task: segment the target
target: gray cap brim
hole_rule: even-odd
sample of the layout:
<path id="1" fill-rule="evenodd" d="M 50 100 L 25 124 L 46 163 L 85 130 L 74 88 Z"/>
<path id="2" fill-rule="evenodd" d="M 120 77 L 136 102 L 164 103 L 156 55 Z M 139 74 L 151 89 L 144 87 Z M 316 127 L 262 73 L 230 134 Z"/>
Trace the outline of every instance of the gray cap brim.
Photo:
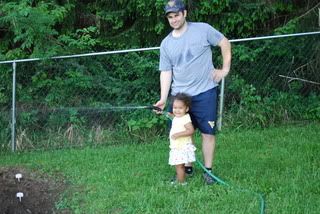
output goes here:
<path id="1" fill-rule="evenodd" d="M 165 13 L 167 15 L 169 13 L 173 13 L 171 12 L 176 13 L 182 11 L 183 11 L 183 9 L 173 8 L 172 9 L 168 9 Z"/>

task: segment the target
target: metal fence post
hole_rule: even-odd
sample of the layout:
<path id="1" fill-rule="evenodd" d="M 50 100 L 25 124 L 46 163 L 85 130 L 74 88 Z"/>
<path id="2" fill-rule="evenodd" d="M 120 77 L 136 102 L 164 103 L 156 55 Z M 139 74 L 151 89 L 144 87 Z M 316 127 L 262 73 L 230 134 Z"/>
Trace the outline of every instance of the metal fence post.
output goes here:
<path id="1" fill-rule="evenodd" d="M 225 79 L 224 77 L 221 81 L 221 86 L 219 98 L 219 106 L 218 121 L 217 120 L 218 131 L 221 131 L 222 125 L 222 116 L 223 112 L 224 100 L 224 95 L 225 83 Z"/>
<path id="2" fill-rule="evenodd" d="M 15 134 L 16 116 L 16 81 L 16 63 L 15 60 L 12 64 L 13 69 L 12 80 L 12 113 L 11 136 L 11 142 L 12 152 L 15 152 L 16 148 L 16 139 Z"/>

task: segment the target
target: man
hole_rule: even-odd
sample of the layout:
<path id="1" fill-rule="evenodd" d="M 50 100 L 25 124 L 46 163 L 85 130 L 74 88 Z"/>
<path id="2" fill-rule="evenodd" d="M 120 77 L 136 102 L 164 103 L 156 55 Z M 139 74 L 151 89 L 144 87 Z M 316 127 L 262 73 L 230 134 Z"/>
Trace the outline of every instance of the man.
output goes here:
<path id="1" fill-rule="evenodd" d="M 186 22 L 187 13 L 184 3 L 180 0 L 170 0 L 165 7 L 165 13 L 169 23 L 173 30 L 161 43 L 160 50 L 160 60 L 159 64 L 161 93 L 160 100 L 154 105 L 164 110 L 170 90 L 172 96 L 180 92 L 186 93 L 192 96 L 192 102 L 190 112 L 193 125 L 200 130 L 202 139 L 202 150 L 204 161 L 204 165 L 210 172 L 212 169 L 215 147 L 215 130 L 217 110 L 217 87 L 219 82 L 229 73 L 231 62 L 231 45 L 227 38 L 207 23 Z M 213 67 L 211 46 L 220 46 L 223 59 L 223 65 L 221 69 L 216 69 Z M 204 171 L 203 177 L 208 185 L 212 184 L 216 181 Z M 186 174 L 192 174 L 193 172 L 191 164 L 186 166 Z M 169 106 L 170 112 L 173 106 Z"/>

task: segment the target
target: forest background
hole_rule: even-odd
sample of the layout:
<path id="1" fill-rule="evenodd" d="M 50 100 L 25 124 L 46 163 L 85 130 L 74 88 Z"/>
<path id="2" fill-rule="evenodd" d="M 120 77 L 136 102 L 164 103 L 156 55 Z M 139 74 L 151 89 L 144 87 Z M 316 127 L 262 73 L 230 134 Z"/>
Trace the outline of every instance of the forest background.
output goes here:
<path id="1" fill-rule="evenodd" d="M 70 0 L 52 1 L 27 0 L 15 1 L 1 1 L 0 3 L 0 20 L 1 60 L 35 57 L 45 57 L 69 54 L 74 54 L 92 51 L 101 51 L 159 46 L 161 41 L 171 30 L 164 15 L 165 0 L 140 0 L 74 1 Z M 299 25 L 296 22 L 311 11 L 319 8 L 319 2 L 315 0 L 264 0 L 260 1 L 254 0 L 187 0 L 188 20 L 207 22 L 222 32 L 230 39 L 235 39 L 265 35 L 274 35 L 276 31 L 282 28 L 282 33 L 304 32 L 318 30 L 319 26 L 311 24 L 318 21 L 317 14 Z"/>
<path id="2" fill-rule="evenodd" d="M 137 53 L 56 61 L 50 60 L 18 64 L 17 78 L 17 112 L 18 136 L 21 148 L 33 147 L 30 142 L 41 142 L 39 135 L 46 135 L 59 132 L 68 142 L 77 136 L 83 142 L 88 141 L 83 133 L 97 141 L 102 141 L 119 138 L 110 136 L 110 130 L 118 126 L 125 129 L 126 137 L 138 136 L 139 140 L 148 138 L 145 127 L 157 134 L 162 132 L 158 127 L 165 124 L 165 120 L 137 112 L 113 115 L 100 111 L 102 107 L 152 103 L 156 101 L 159 95 L 158 66 L 158 51 L 152 51 L 143 54 Z M 146 0 L 80 1 L 68 0 L 54 1 L 21 0 L 17 1 L 0 1 L 0 61 L 39 57 L 46 59 L 54 56 L 150 47 L 158 47 L 161 41 L 171 30 L 164 15 L 163 7 L 166 1 L 160 0 Z M 319 84 L 309 84 L 296 81 L 286 86 L 274 80 L 252 82 L 252 78 L 267 80 L 271 70 L 277 71 L 307 65 L 299 77 L 320 83 L 319 36 L 302 38 L 294 38 L 276 43 L 267 41 L 236 45 L 233 48 L 233 68 L 239 68 L 239 73 L 232 70 L 227 89 L 226 107 L 228 110 L 225 125 L 232 127 L 265 127 L 285 122 L 312 120 L 320 121 Z M 319 31 L 319 0 L 313 0 L 240 0 L 186 0 L 188 20 L 207 22 L 231 39 L 235 39 L 271 35 Z M 10 115 L 12 87 L 12 65 L 0 65 L 0 73 L 1 137 L 5 145 L 10 132 Z M 256 62 L 274 58 L 281 59 L 280 64 L 271 64 L 257 68 Z M 97 109 L 92 113 L 70 107 L 88 107 Z M 52 108 L 67 108 L 66 112 L 52 114 Z M 252 65 L 253 71 L 245 72 L 244 63 Z M 30 143 L 22 146 L 22 141 Z M 60 142 L 55 139 L 50 142 Z M 109 130 L 106 134 L 102 130 Z"/>

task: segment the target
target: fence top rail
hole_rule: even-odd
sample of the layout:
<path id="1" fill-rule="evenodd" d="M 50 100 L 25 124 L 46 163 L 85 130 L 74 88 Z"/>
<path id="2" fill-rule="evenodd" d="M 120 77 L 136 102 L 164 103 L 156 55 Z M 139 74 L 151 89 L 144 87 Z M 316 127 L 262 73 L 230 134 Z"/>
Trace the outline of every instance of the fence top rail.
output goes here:
<path id="1" fill-rule="evenodd" d="M 47 58 L 39 58 L 21 59 L 4 61 L 0 61 L 0 64 L 8 64 L 21 62 L 25 62 L 38 61 L 46 59 L 58 59 L 75 58 L 91 56 L 106 55 L 124 53 L 135 52 L 142 51 L 157 50 L 161 48 L 159 47 L 152 47 L 148 48 L 141 48 L 135 49 L 121 50 L 113 51 L 99 52 L 80 54 L 70 55 L 58 56 Z M 320 34 L 320 31 L 316 32 L 307 32 L 303 33 L 287 34 L 270 36 L 256 37 L 247 38 L 239 39 L 231 39 L 230 42 L 234 43 L 239 42 L 252 41 L 256 40 L 271 39 L 281 38 L 288 37 L 303 36 Z"/>

